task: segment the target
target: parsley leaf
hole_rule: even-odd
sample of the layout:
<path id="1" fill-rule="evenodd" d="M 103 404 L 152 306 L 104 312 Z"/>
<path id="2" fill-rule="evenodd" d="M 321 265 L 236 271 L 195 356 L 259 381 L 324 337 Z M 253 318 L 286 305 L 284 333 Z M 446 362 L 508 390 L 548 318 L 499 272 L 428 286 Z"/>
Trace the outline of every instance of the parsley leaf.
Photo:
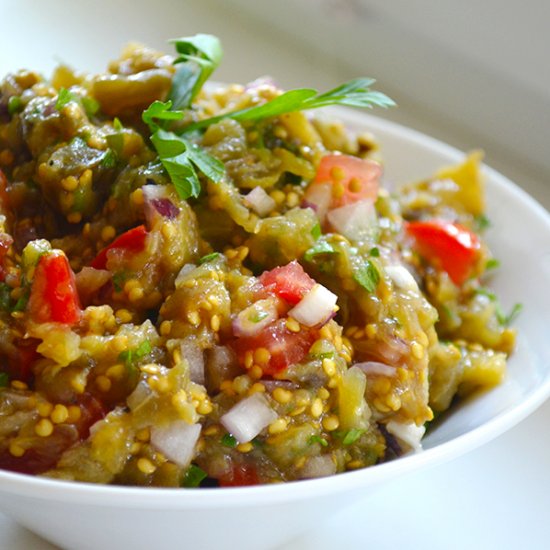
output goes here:
<path id="1" fill-rule="evenodd" d="M 308 442 L 310 446 L 311 445 L 315 443 L 319 443 L 321 446 L 326 447 L 328 446 L 328 441 L 324 438 L 318 435 L 313 435 L 309 438 Z"/>
<path id="2" fill-rule="evenodd" d="M 99 111 L 100 107 L 99 103 L 96 99 L 89 97 L 81 97 L 81 103 L 88 117 L 95 115 Z"/>
<path id="3" fill-rule="evenodd" d="M 212 261 L 216 259 L 220 256 L 220 252 L 214 252 L 201 257 L 198 261 L 198 265 L 201 265 L 207 262 L 208 262 Z"/>
<path id="4" fill-rule="evenodd" d="M 64 88 L 61 88 L 59 91 L 57 100 L 54 108 L 58 111 L 62 110 L 67 104 L 78 99 L 76 95 Z"/>
<path id="5" fill-rule="evenodd" d="M 374 247 L 369 250 L 369 255 L 372 257 L 378 257 L 380 256 L 380 252 L 379 248 L 375 247 Z"/>
<path id="6" fill-rule="evenodd" d="M 488 259 L 485 265 L 485 269 L 488 270 L 492 270 L 497 268 L 500 267 L 500 262 L 498 259 L 494 258 L 489 258 L 491 259 Z"/>
<path id="7" fill-rule="evenodd" d="M 307 250 L 304 254 L 304 259 L 309 262 L 313 261 L 316 256 L 326 254 L 336 254 L 338 253 L 333 247 L 330 243 L 325 240 L 319 240 L 315 245 Z"/>
<path id="8" fill-rule="evenodd" d="M 232 434 L 226 433 L 226 435 L 225 433 L 221 439 L 222 446 L 223 445 L 227 447 L 234 448 L 236 447 L 238 443 L 236 439 Z"/>
<path id="9" fill-rule="evenodd" d="M 117 160 L 117 156 L 115 152 L 111 149 L 109 147 L 105 153 L 100 163 L 102 167 L 108 168 L 112 168 L 116 166 Z"/>
<path id="10" fill-rule="evenodd" d="M 220 41 L 217 37 L 205 34 L 198 34 L 193 36 L 171 40 L 180 56 L 173 63 L 179 65 L 174 76 L 170 95 L 170 99 L 175 109 L 186 108 L 190 106 L 192 101 L 199 92 L 204 84 L 219 65 L 222 59 L 223 53 Z"/>
<path id="11" fill-rule="evenodd" d="M 357 441 L 365 431 L 364 429 L 351 428 L 345 435 L 343 439 L 343 444 L 346 445 L 350 445 Z"/>
<path id="12" fill-rule="evenodd" d="M 505 314 L 502 309 L 500 305 L 497 305 L 496 312 L 497 319 L 499 323 L 503 326 L 509 326 L 518 316 L 523 309 L 523 304 L 516 303 L 512 308 L 509 314 Z"/>
<path id="13" fill-rule="evenodd" d="M 374 292 L 377 286 L 380 279 L 380 275 L 377 269 L 372 262 L 368 261 L 367 260 L 366 264 L 354 272 L 353 279 L 361 286 L 369 292 Z"/>
<path id="14" fill-rule="evenodd" d="M 199 467 L 193 464 L 192 463 L 186 471 L 181 484 L 182 487 L 191 488 L 199 487 L 201 482 L 207 477 L 207 474 Z"/>
<path id="15" fill-rule="evenodd" d="M 152 132 L 158 130 L 161 126 L 155 121 L 170 121 L 181 120 L 185 114 L 181 111 L 175 110 L 171 110 L 173 104 L 171 100 L 164 102 L 156 100 L 142 113 L 142 119 L 149 127 Z"/>
<path id="16" fill-rule="evenodd" d="M 283 93 L 272 100 L 264 104 L 226 113 L 196 122 L 186 127 L 183 132 L 192 131 L 205 128 L 224 119 L 229 118 L 239 121 L 255 121 L 274 117 L 289 113 L 298 111 L 315 109 L 332 105 L 341 105 L 365 108 L 372 108 L 373 106 L 388 107 L 395 105 L 393 101 L 383 93 L 371 90 L 369 86 L 375 82 L 372 78 L 357 78 L 324 93 L 319 93 L 314 89 L 305 88 L 292 90 Z"/>
<path id="17" fill-rule="evenodd" d="M 13 115 L 21 110 L 23 106 L 23 102 L 20 96 L 11 96 L 8 101 L 8 111 L 9 115 Z"/>
<path id="18" fill-rule="evenodd" d="M 321 226 L 318 222 L 311 230 L 311 234 L 315 240 L 318 240 L 322 234 Z"/>

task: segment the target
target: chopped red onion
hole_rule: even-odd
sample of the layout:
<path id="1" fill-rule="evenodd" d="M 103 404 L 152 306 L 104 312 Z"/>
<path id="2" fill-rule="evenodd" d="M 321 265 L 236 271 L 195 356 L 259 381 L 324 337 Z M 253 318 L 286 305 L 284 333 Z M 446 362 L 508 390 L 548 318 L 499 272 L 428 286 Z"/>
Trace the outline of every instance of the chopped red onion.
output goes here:
<path id="1" fill-rule="evenodd" d="M 245 200 L 256 213 L 261 216 L 265 216 L 275 209 L 276 203 L 273 198 L 271 198 L 261 186 L 257 186 L 250 192 L 245 196 Z"/>
<path id="2" fill-rule="evenodd" d="M 414 423 L 405 423 L 392 420 L 385 425 L 388 432 L 396 438 L 400 444 L 415 451 L 422 450 L 421 440 L 425 432 L 425 426 L 418 426 Z"/>
<path id="3" fill-rule="evenodd" d="M 180 212 L 180 208 L 173 204 L 171 200 L 167 198 L 156 198 L 151 200 L 151 204 L 156 210 L 159 214 L 168 219 L 173 219 L 177 217 Z"/>
<path id="4" fill-rule="evenodd" d="M 234 335 L 239 337 L 246 336 L 253 336 L 257 334 L 278 318 L 278 313 L 275 301 L 270 298 L 258 300 L 258 301 L 241 311 L 233 321 L 232 325 Z"/>
<path id="5" fill-rule="evenodd" d="M 324 222 L 326 216 L 332 200 L 332 185 L 329 183 L 316 183 L 310 185 L 305 192 L 304 199 L 301 206 L 305 208 L 310 207 L 315 211 L 319 219 L 320 223 Z"/>
<path id="6" fill-rule="evenodd" d="M 289 311 L 289 315 L 295 319 L 300 323 L 308 327 L 313 327 L 322 324 L 333 315 L 337 300 L 337 296 L 325 287 L 319 284 L 315 284 L 312 289 L 308 292 L 296 306 Z"/>
<path id="7" fill-rule="evenodd" d="M 155 426 L 151 427 L 151 444 L 167 458 L 175 463 L 182 468 L 188 466 L 194 457 L 195 447 L 200 435 L 201 429 L 201 424 L 189 424 L 182 420 L 177 420 L 166 426 Z"/>
<path id="8" fill-rule="evenodd" d="M 169 192 L 165 186 L 153 184 L 147 184 L 141 187 L 144 196 L 145 216 L 149 227 L 153 226 L 155 221 L 160 218 L 174 219 L 179 214 L 180 210 L 171 200 L 169 197 Z"/>
<path id="9" fill-rule="evenodd" d="M 325 477 L 336 474 L 336 465 L 331 455 L 327 455 L 315 456 L 308 459 L 300 473 L 300 477 L 303 479 Z"/>
<path id="10" fill-rule="evenodd" d="M 265 397 L 261 393 L 256 393 L 241 401 L 234 406 L 225 414 L 221 417 L 220 422 L 227 430 L 231 434 L 236 438 L 239 443 L 245 443 L 250 441 L 272 422 L 277 419 L 278 415 L 269 405 Z"/>
<path id="11" fill-rule="evenodd" d="M 367 376 L 372 375 L 377 375 L 391 377 L 395 376 L 396 372 L 396 368 L 381 362 L 371 361 L 367 361 L 365 362 L 355 363 L 353 366 L 361 369 Z"/>
<path id="12" fill-rule="evenodd" d="M 188 362 L 189 368 L 190 380 L 198 384 L 205 384 L 205 365 L 203 352 L 197 343 L 189 337 L 182 342 L 180 348 L 182 357 Z"/>
<path id="13" fill-rule="evenodd" d="M 392 365 L 397 364 L 401 361 L 403 357 L 408 355 L 410 350 L 408 343 L 404 339 L 396 337 L 392 337 L 387 340 L 381 342 L 377 350 L 379 354 L 387 363 Z"/>
<path id="14" fill-rule="evenodd" d="M 327 214 L 327 218 L 332 227 L 339 233 L 351 240 L 357 242 L 373 238 L 378 229 L 378 223 L 376 211 L 372 200 L 362 200 L 357 202 L 334 209 Z"/>

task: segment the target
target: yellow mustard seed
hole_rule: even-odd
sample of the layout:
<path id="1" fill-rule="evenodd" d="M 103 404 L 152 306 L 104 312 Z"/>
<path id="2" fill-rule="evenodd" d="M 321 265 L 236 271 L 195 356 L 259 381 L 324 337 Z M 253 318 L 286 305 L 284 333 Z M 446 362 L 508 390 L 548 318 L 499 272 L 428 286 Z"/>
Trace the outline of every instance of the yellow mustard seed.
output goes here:
<path id="1" fill-rule="evenodd" d="M 164 222 L 161 228 L 161 232 L 163 236 L 166 240 L 170 240 L 174 238 L 175 237 L 177 232 L 176 229 L 173 224 L 169 222 Z"/>
<path id="2" fill-rule="evenodd" d="M 92 181 L 93 174 L 91 170 L 92 169 L 86 169 L 82 174 L 79 179 L 80 184 L 83 186 L 87 187 L 91 185 Z"/>
<path id="3" fill-rule="evenodd" d="M 295 460 L 294 465 L 296 469 L 302 469 L 304 466 L 306 462 L 307 458 L 306 456 L 302 456 Z"/>
<path id="4" fill-rule="evenodd" d="M 317 392 L 318 397 L 321 399 L 326 401 L 330 396 L 330 392 L 324 387 L 321 387 Z"/>
<path id="5" fill-rule="evenodd" d="M 115 228 L 111 225 L 107 225 L 102 228 L 101 233 L 101 238 L 104 242 L 108 242 L 112 240 L 115 236 L 116 232 Z"/>
<path id="6" fill-rule="evenodd" d="M 68 416 L 67 421 L 70 423 L 75 423 L 79 421 L 81 417 L 81 408 L 76 405 L 72 405 L 68 407 Z"/>
<path id="7" fill-rule="evenodd" d="M 301 328 L 299 322 L 295 320 L 295 319 L 291 317 L 287 317 L 285 324 L 286 328 L 290 331 L 296 333 L 300 332 Z"/>
<path id="8" fill-rule="evenodd" d="M 346 176 L 346 172 L 345 171 L 342 167 L 338 166 L 335 166 L 331 168 L 330 173 L 331 178 L 335 181 L 339 181 L 343 180 Z"/>
<path id="9" fill-rule="evenodd" d="M 236 448 L 239 452 L 243 453 L 247 453 L 251 451 L 253 448 L 253 444 L 250 442 L 246 442 L 248 443 L 241 443 L 236 446 Z"/>
<path id="10" fill-rule="evenodd" d="M 361 182 L 358 178 L 354 177 L 352 177 L 348 185 L 348 189 L 353 193 L 358 193 L 362 191 L 362 186 Z"/>
<path id="11" fill-rule="evenodd" d="M 134 204 L 138 206 L 144 204 L 144 200 L 143 191 L 141 188 L 139 188 L 134 191 L 133 191 L 131 195 L 131 199 Z"/>
<path id="12" fill-rule="evenodd" d="M 13 389 L 20 390 L 26 390 L 28 389 L 28 385 L 24 382 L 19 380 L 14 380 L 11 382 L 11 386 Z"/>
<path id="13" fill-rule="evenodd" d="M 263 347 L 258 347 L 254 352 L 254 362 L 260 365 L 264 366 L 268 364 L 271 357 L 271 354 L 268 349 Z"/>
<path id="14" fill-rule="evenodd" d="M 169 320 L 164 320 L 160 325 L 160 334 L 163 336 L 168 336 L 170 333 L 172 329 L 172 322 Z"/>
<path id="15" fill-rule="evenodd" d="M 263 372 L 262 368 L 258 365 L 253 365 L 249 370 L 249 376 L 254 379 L 258 380 L 262 378 L 263 374 Z"/>
<path id="16" fill-rule="evenodd" d="M 411 345 L 411 352 L 414 358 L 418 359 L 422 359 L 424 355 L 424 347 L 419 343 L 415 341 L 413 341 Z"/>
<path id="17" fill-rule="evenodd" d="M 149 441 L 150 439 L 150 429 L 147 427 L 139 430 L 136 434 L 136 439 L 141 442 L 145 443 Z"/>
<path id="18" fill-rule="evenodd" d="M 202 432 L 204 436 L 212 436 L 216 435 L 220 433 L 220 429 L 218 425 L 214 424 L 205 428 L 204 428 L 203 432 Z"/>
<path id="19" fill-rule="evenodd" d="M 172 388 L 172 384 L 170 380 L 165 376 L 160 376 L 156 381 L 155 387 L 156 391 L 157 391 L 162 394 L 165 394 L 170 392 Z"/>
<path id="20" fill-rule="evenodd" d="M 362 461 L 358 460 L 352 460 L 346 464 L 346 467 L 349 469 L 359 469 L 363 467 L 364 467 L 364 463 Z"/>
<path id="21" fill-rule="evenodd" d="M 137 464 L 138 469 L 143 473 L 147 475 L 149 475 L 155 472 L 156 470 L 156 466 L 147 458 L 143 457 L 138 459 Z"/>
<path id="22" fill-rule="evenodd" d="M 215 314 L 211 317 L 210 322 L 211 329 L 215 332 L 219 332 L 221 324 L 220 317 L 216 314 Z"/>
<path id="23" fill-rule="evenodd" d="M 244 365 L 246 369 L 250 369 L 253 366 L 254 362 L 254 358 L 253 351 L 249 350 L 245 352 L 244 359 Z"/>
<path id="24" fill-rule="evenodd" d="M 322 366 L 323 370 L 327 376 L 331 377 L 335 375 L 336 371 L 336 365 L 334 361 L 334 360 L 328 358 L 324 358 L 322 362 Z"/>
<path id="25" fill-rule="evenodd" d="M 249 248 L 246 246 L 240 246 L 239 249 L 238 257 L 241 262 L 245 260 L 249 253 Z"/>
<path id="26" fill-rule="evenodd" d="M 9 447 L 9 451 L 11 455 L 18 458 L 23 456 L 25 453 L 25 448 L 20 445 L 16 440 L 10 442 Z"/>
<path id="27" fill-rule="evenodd" d="M 275 190 L 270 193 L 270 197 L 275 201 L 277 205 L 280 205 L 285 201 L 286 197 L 285 193 L 280 190 Z"/>
<path id="28" fill-rule="evenodd" d="M 210 414 L 213 410 L 213 406 L 209 400 L 202 400 L 204 401 L 200 402 L 197 408 L 197 412 L 202 415 L 206 415 Z"/>
<path id="29" fill-rule="evenodd" d="M 108 368 L 105 374 L 111 379 L 114 380 L 121 380 L 124 376 L 126 371 L 126 367 L 121 363 L 118 363 Z"/>
<path id="30" fill-rule="evenodd" d="M 323 403 L 321 399 L 319 398 L 315 398 L 312 403 L 310 409 L 311 414 L 313 418 L 318 418 L 322 415 L 323 411 Z"/>
<path id="31" fill-rule="evenodd" d="M 37 404 L 37 410 L 39 415 L 44 418 L 49 417 L 53 409 L 53 405 L 51 403 L 47 402 L 41 402 Z"/>
<path id="32" fill-rule="evenodd" d="M 95 381 L 96 385 L 101 392 L 106 393 L 110 391 L 112 384 L 111 379 L 104 375 L 101 375 L 97 377 Z"/>
<path id="33" fill-rule="evenodd" d="M 260 382 L 255 382 L 249 389 L 247 394 L 251 395 L 255 393 L 265 393 L 266 389 L 265 385 Z"/>
<path id="34" fill-rule="evenodd" d="M 280 417 L 281 418 L 278 418 L 270 424 L 269 423 L 268 429 L 268 433 L 271 435 L 275 435 L 283 432 L 287 430 L 288 425 L 288 421 L 284 418 Z"/>
<path id="35" fill-rule="evenodd" d="M 54 426 L 50 420 L 46 418 L 41 418 L 43 419 L 39 420 L 35 426 L 35 432 L 38 436 L 42 437 L 46 437 L 50 436 L 53 432 Z"/>
<path id="36" fill-rule="evenodd" d="M 236 392 L 234 391 L 233 386 L 232 380 L 224 380 L 220 385 L 220 391 L 223 391 L 226 395 L 231 396 L 235 395 Z"/>
<path id="37" fill-rule="evenodd" d="M 74 191 L 78 186 L 78 180 L 73 176 L 69 176 L 67 177 L 62 179 L 61 181 L 61 185 L 63 189 L 70 192 L 70 191 Z"/>
<path id="38" fill-rule="evenodd" d="M 66 421 L 69 417 L 69 413 L 67 407 L 61 404 L 56 404 L 50 416 L 51 421 L 55 424 L 60 424 Z"/>
<path id="39" fill-rule="evenodd" d="M 141 451 L 143 447 L 142 443 L 138 442 L 133 442 L 129 450 L 132 455 L 136 455 L 137 454 Z"/>
<path id="40" fill-rule="evenodd" d="M 282 404 L 286 404 L 290 402 L 292 398 L 292 392 L 283 388 L 279 387 L 278 387 L 273 390 L 272 396 L 278 403 Z"/>
<path id="41" fill-rule="evenodd" d="M 289 208 L 293 208 L 297 206 L 298 205 L 300 201 L 300 197 L 299 196 L 296 192 L 292 191 L 293 192 L 288 193 L 286 197 L 286 204 Z"/>
<path id="42" fill-rule="evenodd" d="M 199 314 L 195 309 L 187 313 L 187 318 L 190 323 L 194 326 L 196 327 L 200 325 L 201 321 L 201 319 Z"/>
<path id="43" fill-rule="evenodd" d="M 326 417 L 322 420 L 322 422 L 323 428 L 327 431 L 332 431 L 337 430 L 340 424 L 338 416 L 334 415 L 330 415 Z"/>
<path id="44" fill-rule="evenodd" d="M 296 408 L 292 411 L 289 414 L 294 417 L 295 416 L 297 416 L 301 414 L 306 410 L 306 406 L 304 405 Z"/>

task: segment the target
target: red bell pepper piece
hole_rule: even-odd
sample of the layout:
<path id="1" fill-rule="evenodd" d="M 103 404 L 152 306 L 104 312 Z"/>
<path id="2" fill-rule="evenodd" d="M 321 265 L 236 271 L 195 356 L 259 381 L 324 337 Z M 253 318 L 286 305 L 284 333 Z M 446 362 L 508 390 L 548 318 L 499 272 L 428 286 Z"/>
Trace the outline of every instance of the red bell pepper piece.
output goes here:
<path id="1" fill-rule="evenodd" d="M 140 253 L 145 247 L 145 242 L 147 235 L 147 231 L 144 225 L 140 225 L 127 231 L 119 236 L 111 243 L 100 251 L 91 263 L 91 267 L 98 269 L 106 269 L 107 259 L 107 251 L 114 249 L 121 249 L 129 252 Z"/>

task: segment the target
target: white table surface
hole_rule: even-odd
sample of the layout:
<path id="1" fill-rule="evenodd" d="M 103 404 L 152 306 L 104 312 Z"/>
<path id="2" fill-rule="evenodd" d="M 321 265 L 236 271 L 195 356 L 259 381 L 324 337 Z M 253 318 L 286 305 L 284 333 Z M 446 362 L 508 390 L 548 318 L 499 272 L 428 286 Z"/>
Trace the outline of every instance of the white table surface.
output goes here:
<path id="1" fill-rule="evenodd" d="M 413 550 L 466 549 L 500 550 L 523 548 L 534 550 L 550 548 L 550 405 L 549 401 L 534 414 L 507 433 L 481 448 L 451 462 L 397 480 L 310 532 L 284 545 L 283 550 L 319 550 L 372 548 L 378 550 L 402 548 Z M 49 72 L 55 59 L 61 58 L 81 68 L 99 69 L 115 56 L 124 42 L 135 38 L 161 48 L 164 38 L 208 31 L 222 37 L 226 51 L 225 63 L 216 75 L 220 80 L 246 80 L 269 72 L 285 86 L 310 84 L 321 88 L 343 80 L 340 68 L 297 48 L 294 42 L 283 41 L 221 2 L 212 0 L 177 2 L 173 0 L 134 0 L 132 12 L 128 12 L 127 3 L 108 0 L 96 0 L 92 11 L 87 2 L 70 4 L 62 1 L 0 0 L 0 74 L 24 65 Z M 0 550 L 51 550 L 55 548 L 0 513 Z M 545 182 L 522 177 L 520 166 L 506 172 L 506 159 L 496 159 L 491 163 L 518 181 L 549 208 L 550 192 Z M 397 119 L 462 146 L 461 137 L 453 135 L 452 129 L 432 122 L 430 127 L 402 105 Z M 75 24 L 83 9 L 89 23 L 83 26 Z M 64 32 L 59 32 L 57 17 L 62 13 L 65 24 Z M 173 14 L 184 5 L 186 14 L 179 19 Z M 24 15 L 26 24 L 23 28 L 15 23 Z M 99 25 L 103 29 L 99 41 L 95 32 Z M 246 52 L 246 64 L 241 61 L 240 51 Z M 147 24 L 147 20 L 156 20 L 156 25 Z M 124 36 L 122 29 L 133 29 Z"/>

